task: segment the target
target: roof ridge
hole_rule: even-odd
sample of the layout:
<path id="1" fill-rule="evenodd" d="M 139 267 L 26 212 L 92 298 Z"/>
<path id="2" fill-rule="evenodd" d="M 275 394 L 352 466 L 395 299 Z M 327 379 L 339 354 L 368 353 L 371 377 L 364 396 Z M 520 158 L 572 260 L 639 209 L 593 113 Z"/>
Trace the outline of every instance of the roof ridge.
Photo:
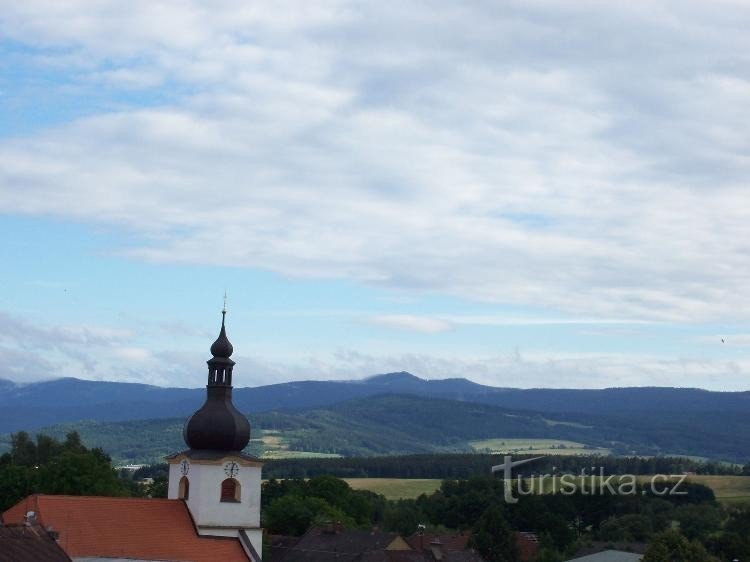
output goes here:
<path id="1" fill-rule="evenodd" d="M 48 499 L 46 498 L 64 499 L 73 498 L 77 500 L 113 500 L 136 501 L 140 501 L 156 503 L 177 503 L 182 501 L 178 499 L 160 498 L 134 497 L 130 496 L 108 496 L 86 495 L 60 494 L 37 494 L 39 493 L 27 496 L 28 499 L 34 497 Z"/>

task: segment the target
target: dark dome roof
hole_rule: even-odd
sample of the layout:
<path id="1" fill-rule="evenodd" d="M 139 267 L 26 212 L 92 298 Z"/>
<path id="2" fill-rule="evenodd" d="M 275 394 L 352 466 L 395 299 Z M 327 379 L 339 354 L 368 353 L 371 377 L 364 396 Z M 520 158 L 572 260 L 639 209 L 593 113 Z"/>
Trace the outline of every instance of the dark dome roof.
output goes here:
<path id="1" fill-rule="evenodd" d="M 183 436 L 186 443 L 191 449 L 209 450 L 242 451 L 247 445 L 250 438 L 250 425 L 246 417 L 235 408 L 231 400 L 231 387 L 217 387 L 208 388 L 208 396 L 205 404 L 187 420 L 183 429 Z"/>
<path id="2" fill-rule="evenodd" d="M 226 334 L 225 327 L 225 322 L 226 310 L 222 310 L 222 322 L 219 336 L 217 338 L 211 346 L 210 351 L 214 357 L 218 357 L 229 358 L 233 352 L 233 347 Z"/>
<path id="3" fill-rule="evenodd" d="M 225 324 L 226 311 L 222 311 L 222 322 L 219 336 L 211 347 L 212 358 L 207 362 L 209 367 L 206 402 L 186 422 L 183 429 L 183 436 L 187 445 L 194 450 L 232 451 L 236 452 L 241 451 L 247 446 L 250 438 L 250 425 L 246 417 L 239 412 L 232 403 L 232 373 L 235 362 L 229 358 L 234 350 L 226 335 Z"/>

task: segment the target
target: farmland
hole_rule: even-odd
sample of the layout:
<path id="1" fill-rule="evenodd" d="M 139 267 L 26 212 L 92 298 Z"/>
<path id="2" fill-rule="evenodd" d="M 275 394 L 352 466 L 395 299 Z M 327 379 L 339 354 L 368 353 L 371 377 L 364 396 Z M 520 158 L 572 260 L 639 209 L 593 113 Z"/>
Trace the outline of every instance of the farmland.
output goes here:
<path id="1" fill-rule="evenodd" d="M 369 490 L 383 495 L 389 499 L 406 499 L 415 498 L 421 494 L 429 494 L 440 488 L 441 479 L 412 479 L 390 478 L 351 478 L 346 480 L 352 488 Z M 718 501 L 722 503 L 750 503 L 750 476 L 724 476 L 702 475 L 691 475 L 687 477 L 688 481 L 705 485 L 712 489 Z M 586 477 L 587 486 L 598 485 L 599 477 Z M 638 481 L 642 483 L 650 481 L 651 476 L 637 476 Z M 547 492 L 553 488 L 551 479 L 546 481 L 545 486 Z"/>
<path id="2" fill-rule="evenodd" d="M 581 455 L 600 454 L 605 455 L 610 453 L 610 449 L 588 446 L 584 443 L 561 439 L 544 439 L 510 438 L 496 438 L 470 441 L 469 444 L 473 450 L 477 451 L 504 454 L 516 454 L 520 453 L 527 454 L 552 455 Z"/>

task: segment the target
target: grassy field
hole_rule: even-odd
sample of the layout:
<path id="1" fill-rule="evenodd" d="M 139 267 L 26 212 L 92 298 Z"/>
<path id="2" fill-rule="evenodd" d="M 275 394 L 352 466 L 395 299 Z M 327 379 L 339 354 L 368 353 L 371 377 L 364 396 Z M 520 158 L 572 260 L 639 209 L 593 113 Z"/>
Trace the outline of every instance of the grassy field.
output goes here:
<path id="1" fill-rule="evenodd" d="M 719 501 L 723 503 L 750 503 L 750 476 L 722 476 L 700 475 L 690 475 L 687 480 L 705 485 L 711 488 Z"/>
<path id="2" fill-rule="evenodd" d="M 523 453 L 546 455 L 572 455 L 609 454 L 609 449 L 601 448 L 592 448 L 583 443 L 565 440 L 553 439 L 496 438 L 471 441 L 468 443 L 474 450 L 500 454 Z"/>
<path id="3" fill-rule="evenodd" d="M 269 459 L 306 458 L 337 458 L 341 456 L 337 454 L 322 453 L 306 451 L 294 451 L 289 449 L 289 444 L 280 431 L 274 430 L 261 430 L 261 438 L 259 439 L 263 448 L 262 459 Z"/>
<path id="4" fill-rule="evenodd" d="M 441 479 L 408 479 L 386 478 L 352 478 L 346 480 L 352 488 L 369 490 L 383 495 L 389 499 L 412 499 L 418 497 L 421 493 L 430 494 L 440 487 Z M 690 475 L 687 480 L 697 483 L 703 484 L 711 488 L 719 501 L 723 503 L 739 503 L 750 502 L 750 476 L 728 476 Z M 551 490 L 552 484 L 551 480 L 547 480 L 545 487 L 547 491 Z M 639 476 L 638 481 L 649 481 L 650 476 Z M 587 486 L 591 487 L 591 483 L 588 479 Z M 598 477 L 593 477 L 595 483 Z"/>
<path id="5" fill-rule="evenodd" d="M 409 479 L 387 478 L 347 478 L 346 480 L 353 489 L 360 489 L 369 490 L 376 493 L 384 495 L 387 499 L 413 499 L 424 493 L 430 494 L 438 489 L 441 483 L 441 479 Z"/>

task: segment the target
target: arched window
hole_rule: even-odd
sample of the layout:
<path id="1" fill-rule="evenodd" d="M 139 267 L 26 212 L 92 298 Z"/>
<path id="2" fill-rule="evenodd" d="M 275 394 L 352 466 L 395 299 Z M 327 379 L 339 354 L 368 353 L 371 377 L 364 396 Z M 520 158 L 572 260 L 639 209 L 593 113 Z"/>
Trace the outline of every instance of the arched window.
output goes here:
<path id="1" fill-rule="evenodd" d="M 179 483 L 178 498 L 180 499 L 189 500 L 189 481 L 185 475 L 180 479 Z"/>
<path id="2" fill-rule="evenodd" d="M 240 484 L 235 478 L 226 478 L 221 485 L 221 493 L 220 502 L 240 502 Z"/>

